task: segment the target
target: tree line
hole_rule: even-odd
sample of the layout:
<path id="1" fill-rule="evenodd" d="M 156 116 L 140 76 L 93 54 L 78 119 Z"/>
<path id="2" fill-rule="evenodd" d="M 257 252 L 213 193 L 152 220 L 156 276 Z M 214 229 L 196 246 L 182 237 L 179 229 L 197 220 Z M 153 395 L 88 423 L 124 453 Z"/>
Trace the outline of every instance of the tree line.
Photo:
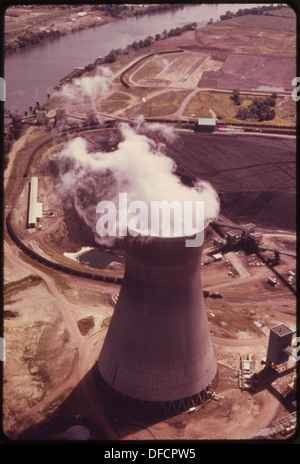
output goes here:
<path id="1" fill-rule="evenodd" d="M 58 30 L 51 29 L 50 31 L 41 31 L 36 33 L 30 32 L 32 31 L 27 31 L 23 33 L 11 43 L 5 45 L 4 50 L 8 54 L 16 52 L 17 50 L 25 48 L 31 45 L 35 45 L 48 39 L 51 39 L 59 37 L 63 34 Z"/>
<path id="2" fill-rule="evenodd" d="M 90 10 L 101 10 L 102 14 L 116 18 L 123 18 L 131 16 L 140 16 L 146 14 L 172 9 L 181 8 L 185 5 L 178 3 L 166 3 L 147 5 L 122 4 L 116 3 L 110 3 L 112 4 L 93 5 Z"/>
<path id="3" fill-rule="evenodd" d="M 91 71 L 101 64 L 112 63 L 117 60 L 118 55 L 127 55 L 136 51 L 140 49 L 149 47 L 152 43 L 172 37 L 178 36 L 189 30 L 195 30 L 198 23 L 194 22 L 180 27 L 172 28 L 169 31 L 165 30 L 160 34 L 159 33 L 154 36 L 148 36 L 144 39 L 138 40 L 140 41 L 135 41 L 124 48 L 112 49 L 105 57 L 101 58 L 97 58 L 93 63 L 89 64 L 82 69 L 79 69 L 74 77 L 80 77 L 83 73 L 87 71 Z"/>
<path id="4" fill-rule="evenodd" d="M 274 91 L 269 97 L 263 98 L 254 98 L 250 104 L 245 108 L 239 108 L 239 109 L 236 115 L 237 118 L 242 120 L 249 119 L 255 119 L 261 122 L 266 120 L 270 120 L 274 119 L 276 114 L 275 110 L 277 95 Z M 239 91 L 234 88 L 231 98 L 237 106 L 241 106 L 241 99 Z"/>
<path id="5" fill-rule="evenodd" d="M 120 19 L 132 16 L 138 16 L 151 13 L 170 9 L 181 8 L 185 6 L 177 3 L 163 4 L 145 5 L 142 7 L 139 5 L 133 5 L 119 4 L 111 3 L 113 4 L 94 5 L 91 7 L 91 11 L 98 10 L 104 15 Z M 59 37 L 67 34 L 63 31 L 52 29 L 49 31 L 44 30 L 40 32 L 34 33 L 28 30 L 24 32 L 11 42 L 5 45 L 4 48 L 5 53 L 10 54 L 29 46 L 38 44 L 46 40 Z M 77 11 L 81 10 L 80 5 L 57 5 L 59 9 L 73 9 Z M 48 5 L 49 8 L 56 7 Z"/>
<path id="6" fill-rule="evenodd" d="M 268 14 L 269 11 L 279 9 L 286 7 L 287 6 L 283 4 L 279 4 L 275 6 L 273 4 L 266 6 L 260 6 L 248 8 L 243 8 L 234 13 L 229 10 L 223 15 L 220 16 L 220 21 L 230 19 L 236 17 L 252 14 L 257 15 Z"/>

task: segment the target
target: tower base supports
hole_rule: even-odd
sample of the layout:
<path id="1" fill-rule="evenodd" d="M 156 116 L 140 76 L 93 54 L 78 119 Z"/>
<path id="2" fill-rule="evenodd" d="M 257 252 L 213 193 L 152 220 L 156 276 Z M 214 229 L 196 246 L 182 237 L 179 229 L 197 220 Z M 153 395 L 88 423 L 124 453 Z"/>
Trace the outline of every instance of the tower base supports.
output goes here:
<path id="1" fill-rule="evenodd" d="M 150 417 L 167 417 L 178 414 L 201 405 L 210 400 L 212 397 L 213 392 L 212 385 L 210 385 L 203 390 L 189 397 L 171 401 L 159 402 L 147 401 L 130 397 L 119 392 L 111 387 L 103 378 L 97 368 L 95 368 L 95 382 L 98 387 L 113 404 L 125 410 Z"/>

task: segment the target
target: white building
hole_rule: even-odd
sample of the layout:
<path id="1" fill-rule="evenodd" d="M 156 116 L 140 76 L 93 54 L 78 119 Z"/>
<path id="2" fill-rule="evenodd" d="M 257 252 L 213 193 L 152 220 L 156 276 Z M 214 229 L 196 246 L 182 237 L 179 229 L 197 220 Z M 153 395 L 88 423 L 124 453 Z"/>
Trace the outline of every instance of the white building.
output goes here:
<path id="1" fill-rule="evenodd" d="M 37 202 L 38 182 L 38 178 L 36 177 L 32 177 L 31 180 L 29 188 L 30 188 L 29 202 L 28 209 L 28 227 L 35 227 L 38 219 L 42 218 L 42 203 Z"/>

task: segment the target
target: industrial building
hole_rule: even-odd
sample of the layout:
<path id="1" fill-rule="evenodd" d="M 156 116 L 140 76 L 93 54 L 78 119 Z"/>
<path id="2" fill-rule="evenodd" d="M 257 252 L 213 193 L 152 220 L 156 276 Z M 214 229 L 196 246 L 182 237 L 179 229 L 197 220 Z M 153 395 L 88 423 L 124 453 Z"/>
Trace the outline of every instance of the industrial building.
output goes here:
<path id="1" fill-rule="evenodd" d="M 48 122 L 47 112 L 44 110 L 36 110 L 36 120 L 38 125 L 46 125 Z"/>
<path id="2" fill-rule="evenodd" d="M 233 231 L 228 231 L 226 235 L 226 242 L 229 246 L 233 246 L 236 245 L 238 238 L 239 237 L 237 233 Z"/>
<path id="3" fill-rule="evenodd" d="M 215 237 L 213 241 L 214 248 L 215 247 L 219 249 L 222 249 L 226 244 L 226 239 L 218 238 L 220 237 Z"/>
<path id="4" fill-rule="evenodd" d="M 214 132 L 216 128 L 216 119 L 214 118 L 198 118 L 198 120 L 196 124 L 196 131 L 203 132 Z"/>
<path id="5" fill-rule="evenodd" d="M 285 363 L 287 362 L 291 353 L 291 346 L 293 331 L 284 324 L 281 323 L 276 326 L 272 327 L 270 331 L 269 341 L 267 353 L 266 364 L 267 367 L 270 367 Z"/>
<path id="6" fill-rule="evenodd" d="M 255 232 L 252 232 L 248 234 L 249 239 L 250 239 L 256 244 L 260 243 L 263 239 L 263 234 L 258 232 L 254 233 Z"/>
<path id="7" fill-rule="evenodd" d="M 37 202 L 38 184 L 38 178 L 36 177 L 32 177 L 30 182 L 29 189 L 29 194 L 28 215 L 28 226 L 29 228 L 37 226 L 36 225 L 36 221 L 37 223 L 38 219 L 42 218 L 42 203 Z"/>
<path id="8" fill-rule="evenodd" d="M 144 239 L 130 237 L 127 242 L 125 274 L 116 306 L 98 361 L 100 377 L 109 392 L 115 397 L 121 399 L 123 404 L 142 411 L 150 410 L 155 414 L 181 411 L 193 407 L 208 398 L 212 383 L 217 375 L 217 364 L 212 343 L 204 301 L 200 275 L 202 247 L 185 247 L 185 237 L 153 237 Z"/>
<path id="9" fill-rule="evenodd" d="M 255 231 L 256 225 L 252 223 L 250 223 L 248 224 L 242 225 L 241 229 L 243 230 L 242 235 L 247 241 L 249 234 L 256 232 Z"/>

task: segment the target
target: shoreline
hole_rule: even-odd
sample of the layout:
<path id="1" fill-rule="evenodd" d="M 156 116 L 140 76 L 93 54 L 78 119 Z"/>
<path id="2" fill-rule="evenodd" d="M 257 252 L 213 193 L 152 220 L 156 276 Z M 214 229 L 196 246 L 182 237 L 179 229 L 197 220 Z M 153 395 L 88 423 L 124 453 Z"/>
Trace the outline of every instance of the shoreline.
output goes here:
<path id="1" fill-rule="evenodd" d="M 25 50 L 41 45 L 49 41 L 56 39 L 78 32 L 92 28 L 96 28 L 119 20 L 124 18 L 108 18 L 99 24 L 95 23 L 89 24 L 85 26 L 81 27 L 75 27 L 68 31 L 62 30 L 63 31 L 57 30 L 56 34 L 46 36 L 37 43 L 29 43 L 23 47 L 19 47 L 11 51 L 7 51 L 5 48 L 8 44 L 7 43 L 4 45 L 4 58 L 13 55 L 20 53 Z M 18 38 L 14 40 L 15 42 Z"/>
<path id="2" fill-rule="evenodd" d="M 85 5 L 81 8 L 75 6 L 74 9 L 60 15 L 56 18 L 47 18 L 43 21 L 21 29 L 16 37 L 4 41 L 4 57 L 10 56 L 23 50 L 46 42 L 47 41 L 94 27 L 95 28 L 112 22 L 125 20 L 132 17 L 137 17 L 166 12 L 170 10 L 176 10 L 185 6 L 184 4 L 174 4 L 174 6 L 169 6 L 165 5 L 148 5 L 146 8 L 140 5 L 136 5 L 134 10 L 127 10 L 122 13 L 122 16 L 113 16 L 102 14 L 101 10 L 93 10 L 91 5 Z M 10 8 L 11 12 L 5 14 L 5 35 L 9 33 L 9 22 L 13 22 L 13 18 L 21 16 L 25 17 L 26 14 L 30 15 L 30 10 L 25 6 L 18 8 Z M 49 14 L 53 10 L 49 8 Z M 77 16 L 82 12 L 82 16 Z"/>

